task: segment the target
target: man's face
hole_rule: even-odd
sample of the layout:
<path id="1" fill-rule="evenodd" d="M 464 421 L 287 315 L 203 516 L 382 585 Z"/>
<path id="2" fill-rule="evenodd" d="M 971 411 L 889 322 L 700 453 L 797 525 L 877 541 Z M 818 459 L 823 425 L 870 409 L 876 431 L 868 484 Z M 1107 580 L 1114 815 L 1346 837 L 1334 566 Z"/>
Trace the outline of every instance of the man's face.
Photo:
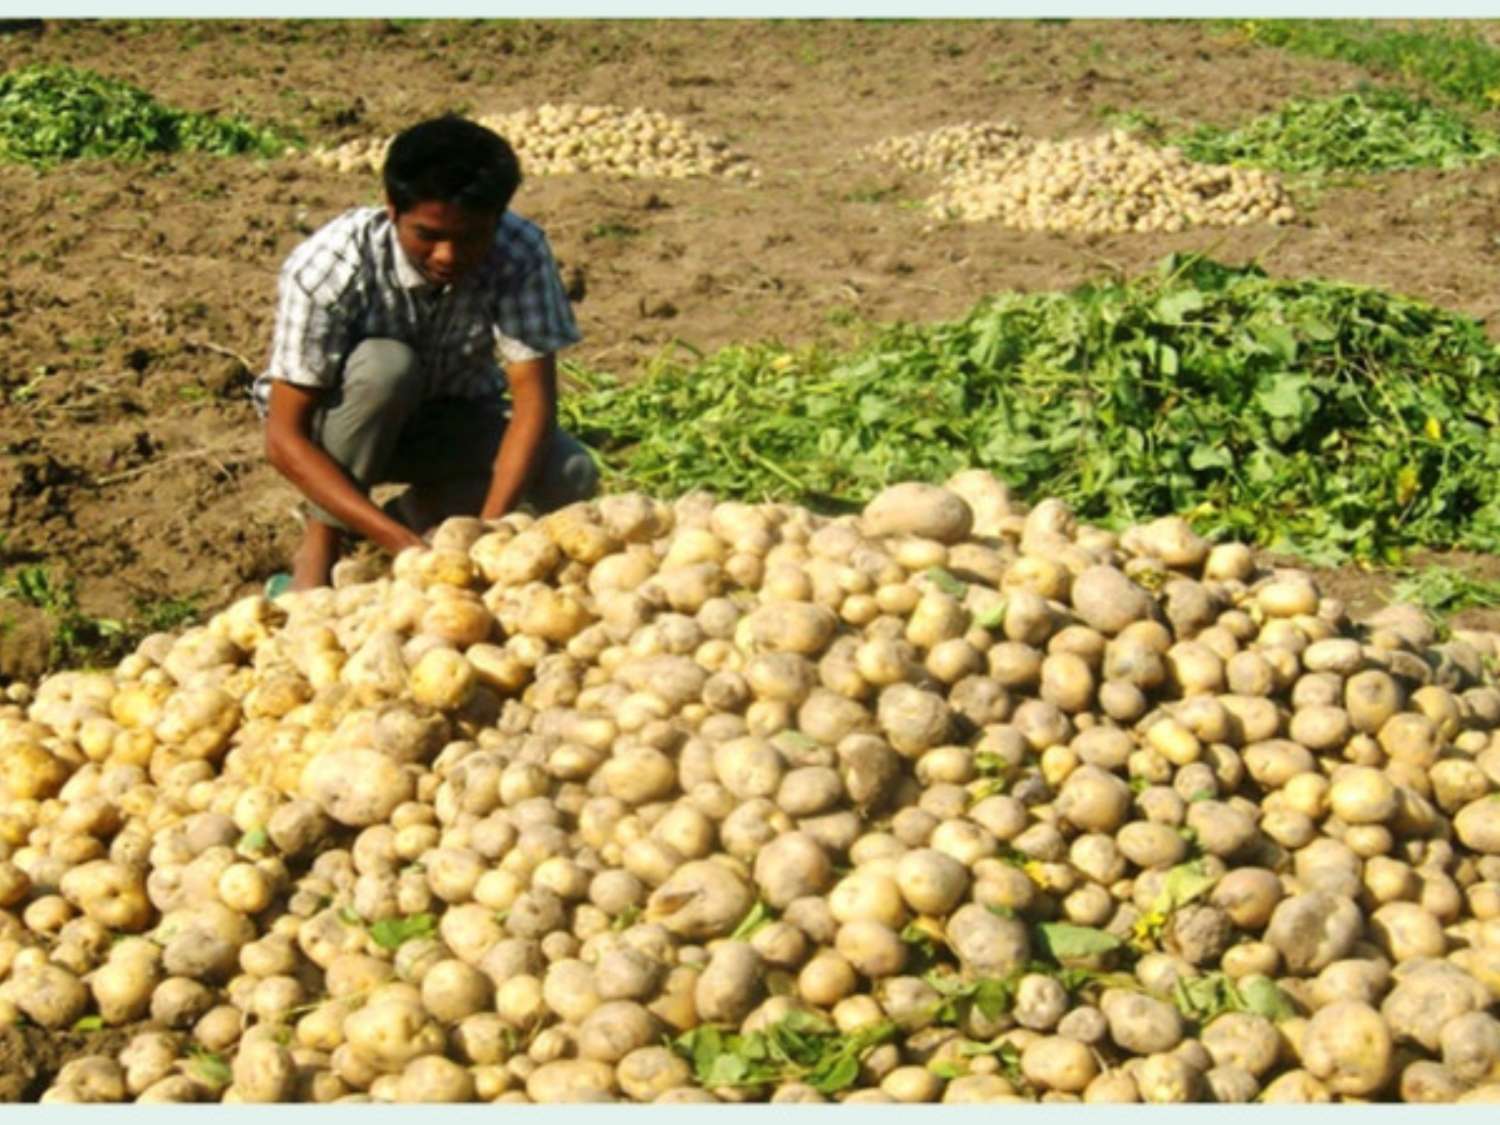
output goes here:
<path id="1" fill-rule="evenodd" d="M 447 285 L 459 281 L 483 261 L 492 243 L 499 218 L 499 213 L 471 209 L 452 203 L 422 200 L 398 215 L 393 204 L 387 202 L 387 209 L 393 220 L 399 245 L 411 263 L 426 280 L 438 285 Z"/>

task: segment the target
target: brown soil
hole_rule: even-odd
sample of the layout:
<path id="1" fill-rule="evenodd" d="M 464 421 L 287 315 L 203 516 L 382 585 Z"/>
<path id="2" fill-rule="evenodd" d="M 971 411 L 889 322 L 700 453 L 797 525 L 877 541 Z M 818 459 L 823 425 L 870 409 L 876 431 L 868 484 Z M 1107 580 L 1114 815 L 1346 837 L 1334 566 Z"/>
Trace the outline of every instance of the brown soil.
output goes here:
<path id="1" fill-rule="evenodd" d="M 0 1103 L 36 1102 L 61 1068 L 71 1060 L 91 1055 L 115 1057 L 141 1027 L 133 1026 L 90 1032 L 52 1031 L 32 1026 L 0 1026 Z"/>
<path id="2" fill-rule="evenodd" d="M 1294 226 L 1122 236 L 1021 233 L 989 225 L 935 225 L 912 205 L 937 185 L 862 158 L 861 148 L 881 138 L 967 120 L 1008 119 L 1039 138 L 1097 133 L 1108 109 L 1137 109 L 1168 120 L 1234 122 L 1295 97 L 1351 89 L 1364 75 L 1350 67 L 1247 46 L 1219 25 L 1141 21 L 847 22 L 471 22 L 49 21 L 39 29 L 0 30 L 0 66 L 64 60 L 142 85 L 167 104 L 291 124 L 317 144 L 388 132 L 446 108 L 490 115 L 558 100 L 648 106 L 728 139 L 763 170 L 759 182 L 613 182 L 592 176 L 536 178 L 524 183 L 515 208 L 545 226 L 572 287 L 586 340 L 569 358 L 624 375 L 678 341 L 702 350 L 748 340 L 834 341 L 851 321 L 953 317 L 993 290 L 1064 288 L 1105 273 L 1136 273 L 1172 251 L 1204 250 L 1229 261 L 1256 259 L 1274 275 L 1315 275 L 1383 286 L 1484 318 L 1500 306 L 1493 280 L 1500 249 L 1500 179 L 1486 169 L 1383 175 L 1324 190 Z M 282 568 L 297 531 L 293 493 L 264 462 L 246 385 L 266 354 L 278 263 L 306 233 L 349 205 L 376 200 L 374 178 L 339 174 L 301 158 L 263 162 L 184 156 L 131 165 L 87 161 L 45 173 L 0 166 L 7 216 L 0 285 L 0 571 L 25 563 L 55 564 L 76 578 L 82 612 L 125 618 L 142 603 L 190 597 L 213 609 Z M 13 628 L 0 678 L 33 670 L 38 654 Z M 1360 597 L 1369 581 L 1350 571 Z"/>

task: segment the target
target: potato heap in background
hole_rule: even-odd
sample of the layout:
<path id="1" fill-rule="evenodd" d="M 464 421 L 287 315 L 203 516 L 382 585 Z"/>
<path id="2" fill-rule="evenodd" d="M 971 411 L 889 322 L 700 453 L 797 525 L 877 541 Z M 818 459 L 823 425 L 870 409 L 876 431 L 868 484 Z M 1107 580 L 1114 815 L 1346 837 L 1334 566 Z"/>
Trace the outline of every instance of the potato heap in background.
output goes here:
<path id="1" fill-rule="evenodd" d="M 597 173 L 618 178 L 653 178 L 676 179 L 699 177 L 757 178 L 759 174 L 744 155 L 732 152 L 725 141 L 692 130 L 685 122 L 648 109 L 565 103 L 524 109 L 510 114 L 477 117 L 478 123 L 500 134 L 510 143 L 520 158 L 523 174 L 541 176 L 580 173 Z M 315 151 L 314 160 L 343 172 L 380 169 L 392 137 L 356 139 L 335 148 Z"/>
<path id="2" fill-rule="evenodd" d="M 1010 124 L 952 126 L 929 134 L 887 140 L 871 148 L 871 154 L 912 171 L 944 173 L 944 186 L 927 203 L 940 216 L 970 221 L 995 221 L 1016 229 L 1095 233 L 1176 232 L 1194 226 L 1239 226 L 1257 223 L 1287 223 L 1296 217 L 1289 197 L 1276 176 L 1263 171 L 1191 162 L 1176 149 L 1149 145 L 1118 129 L 1091 137 L 1055 141 L 1026 139 Z"/>
<path id="3" fill-rule="evenodd" d="M 130 1029 L 125 1050 L 71 1060 L 43 1101 L 1148 1101 L 1496 1101 L 1500 1083 L 1500 693 L 1488 673 L 1496 638 L 1463 632 L 1440 644 L 1420 612 L 1395 606 L 1359 628 L 1299 570 L 1258 570 L 1246 546 L 1210 544 L 1170 517 L 1117 534 L 1082 525 L 1056 500 L 1025 509 L 989 474 L 965 471 L 945 486 L 897 484 L 855 516 L 827 519 L 790 505 L 615 495 L 539 518 L 454 519 L 380 575 L 341 563 L 334 588 L 238 602 L 201 627 L 148 639 L 111 671 L 62 672 L 0 706 L 0 1024 Z M 846 1055 L 765 1078 L 743 1056 L 784 1028 Z M 666 1044 L 690 1034 L 694 1059 Z"/>
<path id="4" fill-rule="evenodd" d="M 931 132 L 887 138 L 869 147 L 867 153 L 876 159 L 897 165 L 911 172 L 946 174 L 970 168 L 981 163 L 1012 157 L 1028 151 L 1034 144 L 1014 124 L 1004 121 L 989 122 L 963 122 L 937 128 Z"/>

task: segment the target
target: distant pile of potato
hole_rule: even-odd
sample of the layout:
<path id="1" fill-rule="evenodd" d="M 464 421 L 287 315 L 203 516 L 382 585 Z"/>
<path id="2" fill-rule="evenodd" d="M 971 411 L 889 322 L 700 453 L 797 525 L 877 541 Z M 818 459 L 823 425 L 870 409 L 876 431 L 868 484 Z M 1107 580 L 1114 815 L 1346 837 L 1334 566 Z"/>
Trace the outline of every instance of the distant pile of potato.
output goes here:
<path id="1" fill-rule="evenodd" d="M 1243 544 L 1210 544 L 1175 517 L 1114 533 L 1082 524 L 1055 499 L 1024 508 L 989 474 L 970 470 L 946 485 L 893 485 L 857 515 L 826 518 L 792 505 L 614 495 L 544 516 L 451 520 L 383 572 L 341 563 L 332 588 L 238 602 L 202 626 L 149 638 L 112 670 L 63 672 L 0 703 L 0 1025 L 129 1029 L 124 1050 L 82 1054 L 51 1077 L 42 1101 L 1241 1102 L 1500 1101 L 1500 704 L 1494 635 L 1458 632 L 1441 642 L 1422 613 L 1399 605 L 1358 626 L 1300 570 L 1261 568 Z"/>
<path id="2" fill-rule="evenodd" d="M 505 137 L 519 156 L 524 174 L 540 176 L 593 173 L 619 178 L 678 179 L 700 177 L 757 178 L 758 173 L 746 156 L 733 152 L 725 141 L 692 130 L 685 122 L 654 110 L 565 103 L 524 109 L 510 114 L 477 117 L 476 121 Z M 343 172 L 381 168 L 391 137 L 357 139 L 340 146 L 313 153 L 318 162 Z"/>
<path id="3" fill-rule="evenodd" d="M 911 170 L 943 173 L 945 184 L 928 202 L 938 215 L 970 221 L 995 221 L 1016 229 L 1095 233 L 1174 232 L 1197 226 L 1240 226 L 1258 223 L 1282 224 L 1296 218 L 1291 201 L 1277 177 L 1261 170 L 1193 163 L 1174 148 L 1149 145 L 1118 129 L 1092 137 L 1053 141 L 1025 140 L 1012 125 L 1002 124 L 952 126 L 934 133 L 884 141 L 872 148 L 871 154 Z"/>
<path id="4" fill-rule="evenodd" d="M 945 174 L 966 170 L 981 163 L 1009 158 L 1026 151 L 1033 145 L 1016 126 L 1007 121 L 990 122 L 965 122 L 941 127 L 926 133 L 887 138 L 869 147 L 869 154 L 877 159 L 903 167 L 908 171 Z"/>

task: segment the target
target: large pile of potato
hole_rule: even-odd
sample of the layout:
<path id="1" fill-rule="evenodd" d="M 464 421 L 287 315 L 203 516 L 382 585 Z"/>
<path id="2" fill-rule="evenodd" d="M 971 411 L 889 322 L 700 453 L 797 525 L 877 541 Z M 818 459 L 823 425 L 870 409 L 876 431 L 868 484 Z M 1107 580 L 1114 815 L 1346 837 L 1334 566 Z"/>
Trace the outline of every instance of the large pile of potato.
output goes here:
<path id="1" fill-rule="evenodd" d="M 1150 146 L 1119 129 L 1087 138 L 1036 141 L 1022 137 L 1012 125 L 954 126 L 929 134 L 891 139 L 872 148 L 872 155 L 914 171 L 941 172 L 945 177 L 944 187 L 927 202 L 938 215 L 970 221 L 995 221 L 1015 229 L 1097 233 L 1174 232 L 1197 226 L 1231 226 L 1289 222 L 1296 217 L 1289 197 L 1276 176 L 1260 170 L 1201 164 L 1187 160 L 1176 148 Z"/>
<path id="2" fill-rule="evenodd" d="M 41 1095 L 44 1101 L 1148 1101 L 1495 1101 L 1500 1089 L 1500 693 L 1487 673 L 1495 638 L 1461 633 L 1440 645 L 1422 614 L 1395 607 L 1359 628 L 1300 571 L 1259 571 L 1245 546 L 1208 544 L 1175 518 L 1112 534 L 1082 525 L 1056 500 L 1025 510 L 989 475 L 967 471 L 946 486 L 895 485 L 856 516 L 828 520 L 791 506 L 613 496 L 537 519 L 453 520 L 381 575 L 342 563 L 333 589 L 240 601 L 201 627 L 148 639 L 112 671 L 64 672 L 0 705 L 0 1023 L 131 1029 L 124 1051 L 75 1058 Z M 796 1040 L 784 1063 L 766 1048 Z"/>
<path id="3" fill-rule="evenodd" d="M 525 174 L 542 176 L 597 172 L 611 177 L 678 179 L 697 177 L 755 178 L 759 175 L 746 156 L 732 151 L 726 141 L 692 130 L 685 122 L 651 109 L 565 103 L 523 109 L 510 114 L 477 117 L 476 121 L 504 137 L 516 151 Z M 314 151 L 315 161 L 343 172 L 381 169 L 391 137 L 360 138 L 334 148 Z"/>

